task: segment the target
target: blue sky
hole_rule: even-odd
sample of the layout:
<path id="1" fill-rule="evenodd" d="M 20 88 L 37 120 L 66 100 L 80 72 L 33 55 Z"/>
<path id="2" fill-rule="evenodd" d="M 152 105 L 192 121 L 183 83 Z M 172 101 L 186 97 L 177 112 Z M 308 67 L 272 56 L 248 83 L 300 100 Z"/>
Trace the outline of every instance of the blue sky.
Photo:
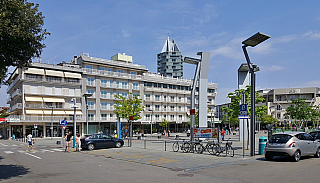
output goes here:
<path id="1" fill-rule="evenodd" d="M 58 63 L 71 60 L 73 56 L 85 52 L 94 57 L 109 59 L 118 52 L 133 56 L 134 63 L 144 65 L 152 72 L 156 72 L 156 55 L 161 51 L 167 37 L 173 38 L 184 56 L 197 57 L 196 53 L 200 51 L 211 53 L 209 80 L 218 84 L 216 104 L 230 102 L 226 97 L 227 93 L 234 91 L 237 87 L 237 70 L 241 64 L 246 62 L 241 49 L 241 42 L 257 32 L 262 32 L 271 36 L 270 39 L 253 48 L 248 48 L 249 55 L 252 62 L 261 68 L 257 74 L 256 85 L 257 89 L 296 87 L 320 86 L 319 70 L 320 66 L 319 60 L 320 56 L 320 2 L 315 0 L 305 1 L 279 0 L 259 1 L 240 0 L 236 1 L 227 0 L 221 1 L 205 0 L 191 1 L 169 0 L 156 1 L 150 0 L 128 1 L 94 0 L 96 1 L 81 0 L 73 1 L 69 0 L 57 1 L 36 0 L 32 2 L 40 3 L 40 9 L 45 17 L 45 27 L 52 34 L 44 42 L 47 47 L 43 50 L 42 59 L 44 63 Z M 195 66 L 184 64 L 184 77 L 189 79 L 193 77 Z M 0 106 L 6 105 L 6 97 L 0 97 Z M 0 91 L 1 95 L 6 95 L 6 87 L 2 87 Z"/>

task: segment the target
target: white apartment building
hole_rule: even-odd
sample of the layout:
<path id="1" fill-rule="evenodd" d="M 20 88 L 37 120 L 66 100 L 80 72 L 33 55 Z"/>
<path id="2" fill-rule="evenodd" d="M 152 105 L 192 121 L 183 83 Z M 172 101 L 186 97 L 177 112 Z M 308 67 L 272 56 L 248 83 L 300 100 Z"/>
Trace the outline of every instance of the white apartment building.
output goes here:
<path id="1" fill-rule="evenodd" d="M 278 124 L 282 124 L 286 126 L 290 125 L 292 119 L 284 114 L 286 113 L 286 108 L 292 105 L 292 100 L 295 99 L 302 98 L 306 98 L 306 102 L 310 105 L 319 105 L 320 103 L 320 88 L 316 87 L 304 87 L 302 88 L 288 88 L 276 89 L 262 90 L 258 91 L 260 95 L 262 95 L 265 99 L 265 103 L 264 103 L 268 108 L 268 112 L 269 116 L 271 114 L 278 120 Z"/>
<path id="2" fill-rule="evenodd" d="M 136 95 L 139 94 L 145 106 L 145 110 L 141 113 L 142 119 L 134 122 L 133 129 L 150 133 L 150 122 L 156 123 L 155 127 L 157 131 L 161 130 L 158 124 L 164 118 L 169 121 L 169 129 L 172 131 L 181 131 L 187 129 L 189 118 L 186 116 L 190 109 L 190 90 L 191 80 L 167 77 L 158 74 L 150 73 L 143 65 L 133 64 L 132 57 L 124 54 L 117 54 L 110 60 L 91 57 L 86 52 L 76 56 L 68 63 L 61 63 L 57 65 L 53 65 L 41 63 L 33 63 L 29 68 L 17 69 L 10 77 L 11 83 L 7 90 L 9 97 L 7 102 L 10 104 L 10 116 L 6 118 L 9 124 L 8 132 L 9 136 L 15 135 L 20 138 L 23 134 L 32 133 L 36 136 L 51 136 L 51 121 L 53 121 L 53 136 L 58 137 L 62 135 L 62 128 L 59 122 L 65 118 L 68 122 L 66 131 L 73 130 L 73 103 L 70 102 L 72 98 L 76 98 L 77 103 L 76 114 L 77 133 L 85 134 L 86 130 L 86 117 L 87 115 L 89 123 L 88 133 L 95 133 L 101 131 L 108 133 L 112 133 L 116 128 L 116 124 L 117 118 L 113 112 L 113 107 L 117 101 L 114 96 L 119 94 L 127 97 L 127 92 L 131 92 Z M 208 108 L 214 108 L 217 84 L 213 83 L 208 83 Z M 86 105 L 83 95 L 87 93 L 93 94 L 87 99 L 88 109 L 88 114 L 86 114 Z M 121 119 L 123 133 L 128 127 L 127 120 Z"/>

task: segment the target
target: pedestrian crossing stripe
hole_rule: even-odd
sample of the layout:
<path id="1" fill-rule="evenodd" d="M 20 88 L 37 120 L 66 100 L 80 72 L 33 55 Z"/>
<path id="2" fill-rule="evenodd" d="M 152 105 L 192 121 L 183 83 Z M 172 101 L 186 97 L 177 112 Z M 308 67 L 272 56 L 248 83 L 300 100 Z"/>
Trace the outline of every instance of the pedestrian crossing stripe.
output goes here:
<path id="1" fill-rule="evenodd" d="M 61 152 L 65 150 L 62 149 L 51 149 L 55 151 L 60 151 Z"/>
<path id="2" fill-rule="evenodd" d="M 4 151 L 4 153 L 9 154 L 13 153 L 15 152 L 9 151 Z"/>

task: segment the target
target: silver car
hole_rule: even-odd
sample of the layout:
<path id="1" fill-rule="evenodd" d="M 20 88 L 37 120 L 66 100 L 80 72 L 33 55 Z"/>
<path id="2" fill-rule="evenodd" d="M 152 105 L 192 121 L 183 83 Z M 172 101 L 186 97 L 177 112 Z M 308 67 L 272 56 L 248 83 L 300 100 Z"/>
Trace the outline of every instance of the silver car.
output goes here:
<path id="1" fill-rule="evenodd" d="M 291 156 L 293 161 L 297 162 L 299 161 L 301 156 L 313 155 L 318 158 L 320 157 L 320 145 L 319 141 L 315 139 L 315 138 L 308 134 L 303 132 L 286 132 L 282 133 L 279 133 L 273 134 L 271 138 L 270 138 L 265 147 L 265 156 L 266 160 L 271 160 L 275 156 Z"/>

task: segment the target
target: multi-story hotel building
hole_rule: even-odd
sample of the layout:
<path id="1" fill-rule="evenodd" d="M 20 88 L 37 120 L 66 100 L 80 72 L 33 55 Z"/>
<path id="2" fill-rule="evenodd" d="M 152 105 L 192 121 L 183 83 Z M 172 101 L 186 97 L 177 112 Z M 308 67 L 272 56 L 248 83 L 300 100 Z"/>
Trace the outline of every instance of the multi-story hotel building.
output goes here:
<path id="1" fill-rule="evenodd" d="M 188 124 L 189 118 L 187 117 L 190 107 L 190 90 L 191 80 L 169 77 L 158 74 L 150 73 L 143 65 L 133 64 L 132 57 L 124 54 L 118 54 L 113 56 L 111 60 L 91 57 L 86 52 L 76 56 L 68 63 L 61 63 L 57 65 L 44 64 L 40 62 L 32 63 L 29 68 L 20 69 L 16 69 L 10 78 L 11 83 L 7 90 L 9 97 L 7 103 L 10 104 L 10 115 L 7 119 L 9 126 L 8 132 L 11 137 L 14 133 L 18 138 L 25 134 L 32 133 L 36 136 L 51 136 L 51 120 L 53 123 L 53 136 L 62 136 L 62 128 L 59 122 L 65 119 L 68 121 L 67 130 L 73 131 L 73 121 L 74 109 L 71 99 L 76 97 L 76 115 L 77 133 L 85 134 L 86 130 L 86 117 L 87 115 L 89 123 L 88 133 L 95 133 L 101 131 L 108 133 L 112 133 L 116 128 L 116 121 L 118 120 L 113 111 L 117 100 L 113 95 L 118 95 L 127 96 L 127 92 L 131 92 L 136 95 L 139 94 L 146 109 L 141 113 L 142 119 L 134 122 L 133 129 L 150 133 L 150 124 L 151 120 L 155 124 L 157 131 L 161 130 L 158 124 L 164 117 L 169 123 L 169 129 L 172 131 L 182 131 L 188 128 Z M 208 108 L 214 108 L 217 84 L 213 83 L 208 83 Z M 88 109 L 88 114 L 86 114 L 86 104 L 83 95 L 88 93 L 93 95 L 87 99 Z M 128 125 L 126 120 L 121 119 L 122 126 L 122 130 L 127 129 Z"/>
<path id="2" fill-rule="evenodd" d="M 183 59 L 181 53 L 181 52 L 178 47 L 174 40 L 170 41 L 168 36 L 165 43 L 161 52 L 162 53 L 157 54 L 157 72 L 164 76 L 169 76 L 175 78 L 183 78 Z"/>

